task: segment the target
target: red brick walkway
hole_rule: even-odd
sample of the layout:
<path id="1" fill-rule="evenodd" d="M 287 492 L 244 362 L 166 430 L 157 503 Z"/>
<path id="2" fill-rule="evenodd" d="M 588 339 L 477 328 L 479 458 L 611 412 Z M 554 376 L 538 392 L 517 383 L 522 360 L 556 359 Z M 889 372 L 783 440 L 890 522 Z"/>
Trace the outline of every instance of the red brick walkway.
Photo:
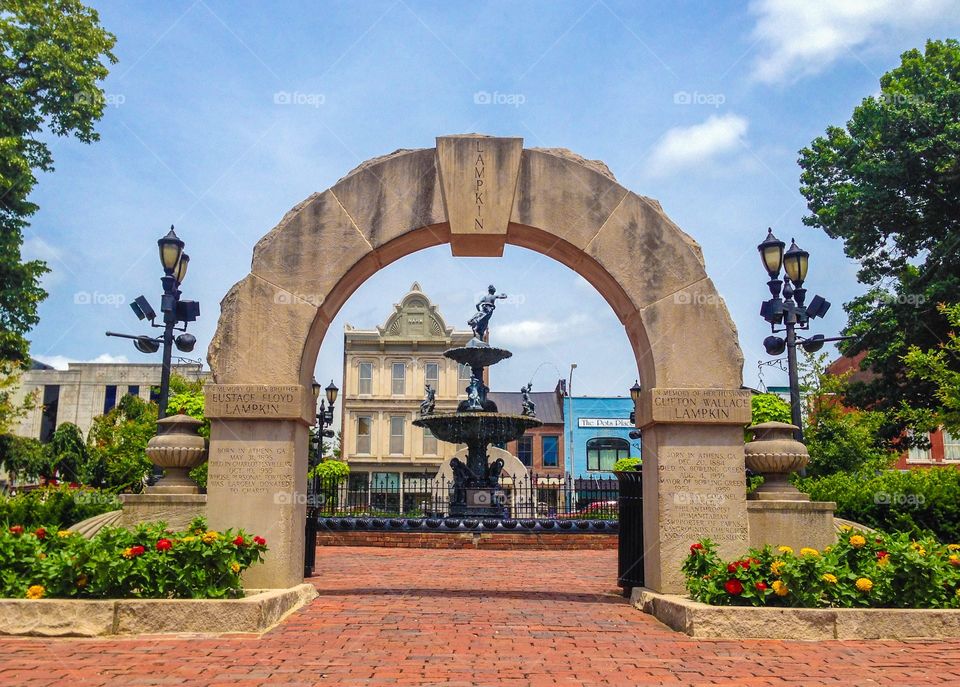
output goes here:
<path id="1" fill-rule="evenodd" d="M 610 583 L 615 570 L 615 551 L 472 551 L 348 548 L 322 548 L 318 554 L 320 598 L 264 637 L 152 638 L 113 640 L 45 640 L 16 638 L 0 640 L 0 685 L 219 685 L 237 687 L 252 685 L 544 685 L 916 685 L 939 684 L 960 679 L 960 642 L 808 642 L 691 640 L 630 607 Z"/>

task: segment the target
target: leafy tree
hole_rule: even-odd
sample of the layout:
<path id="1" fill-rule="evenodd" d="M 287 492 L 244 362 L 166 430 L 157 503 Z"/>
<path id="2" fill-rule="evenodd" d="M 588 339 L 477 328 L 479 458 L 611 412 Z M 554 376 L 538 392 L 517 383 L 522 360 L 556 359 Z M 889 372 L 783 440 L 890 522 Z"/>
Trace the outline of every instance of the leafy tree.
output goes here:
<path id="1" fill-rule="evenodd" d="M 38 281 L 49 270 L 42 261 L 23 261 L 21 251 L 27 219 L 38 209 L 28 198 L 37 182 L 36 173 L 53 171 L 53 156 L 43 136 L 74 136 L 85 144 L 99 139 L 93 124 L 103 116 L 105 98 L 98 84 L 109 74 L 106 64 L 117 62 L 111 51 L 116 38 L 101 27 L 97 13 L 76 0 L 5 0 L 0 8 L 0 361 L 22 361 L 27 359 L 28 344 L 25 336 L 38 321 L 37 306 L 46 296 Z"/>
<path id="2" fill-rule="evenodd" d="M 140 491 L 144 477 L 152 467 L 145 453 L 147 443 L 156 432 L 157 406 L 132 395 L 124 395 L 116 406 L 106 414 L 95 418 L 88 434 L 87 441 L 92 458 L 101 464 L 104 476 L 104 486 L 111 489 Z"/>
<path id="3" fill-rule="evenodd" d="M 825 368 L 826 354 L 804 354 L 801 384 L 807 394 L 808 410 L 804 430 L 804 439 L 811 458 L 806 474 L 816 476 L 842 472 L 875 471 L 889 467 L 896 455 L 882 436 L 882 429 L 887 420 L 886 413 L 846 407 L 843 403 L 849 384 L 850 373 L 839 375 L 828 374 Z"/>
<path id="4" fill-rule="evenodd" d="M 59 477 L 63 481 L 89 484 L 95 480 L 97 476 L 89 474 L 94 471 L 89 464 L 89 453 L 81 430 L 74 423 L 62 423 L 56 429 L 50 442 L 47 447 L 50 457 L 51 466 L 56 470 Z"/>
<path id="5" fill-rule="evenodd" d="M 911 346 L 904 359 L 909 377 L 913 379 L 919 379 L 935 385 L 935 394 L 940 406 L 936 414 L 936 420 L 954 434 L 960 434 L 960 371 L 957 371 L 957 362 L 960 357 L 960 339 L 955 330 L 960 328 L 960 303 L 951 306 L 941 305 L 940 310 L 947 318 L 949 324 L 954 330 L 949 332 L 947 340 L 937 349 L 923 351 L 917 346 Z"/>
<path id="6" fill-rule="evenodd" d="M 833 126 L 800 152 L 801 188 L 811 214 L 803 222 L 843 241 L 846 255 L 861 262 L 858 279 L 869 287 L 867 293 L 846 304 L 848 323 L 844 333 L 856 337 L 841 348 L 846 355 L 868 350 L 864 365 L 877 374 L 873 381 L 849 385 L 845 401 L 860 408 L 889 411 L 880 430 L 889 443 L 898 441 L 909 421 L 918 419 L 903 408 L 929 408 L 936 403 L 934 384 L 905 375 L 902 359 L 912 345 L 928 351 L 946 338 L 948 322 L 936 303 L 955 303 L 960 289 L 960 272 L 956 268 L 960 255 L 960 44 L 957 40 L 928 41 L 924 51 L 911 50 L 901 55 L 901 64 L 880 78 L 881 95 L 863 99 L 844 128 Z M 960 371 L 960 359 L 944 361 L 952 371 Z"/>
<path id="7" fill-rule="evenodd" d="M 27 395 L 23 400 L 17 400 L 16 393 L 20 385 L 23 364 L 19 362 L 0 360 L 0 435 L 9 433 L 13 428 L 14 422 L 24 416 L 28 410 L 34 408 L 38 397 L 37 391 Z"/>
<path id="8" fill-rule="evenodd" d="M 0 436 L 0 466 L 16 480 L 30 482 L 42 476 L 47 477 L 51 476 L 53 471 L 49 459 L 49 455 L 44 446 L 38 440 L 9 434 Z"/>

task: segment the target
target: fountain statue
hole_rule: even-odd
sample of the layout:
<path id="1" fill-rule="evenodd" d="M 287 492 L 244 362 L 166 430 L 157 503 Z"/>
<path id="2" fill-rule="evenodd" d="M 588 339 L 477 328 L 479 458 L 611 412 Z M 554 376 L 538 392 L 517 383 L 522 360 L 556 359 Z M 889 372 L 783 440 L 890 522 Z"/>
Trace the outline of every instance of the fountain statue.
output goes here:
<path id="1" fill-rule="evenodd" d="M 534 406 L 529 397 L 530 385 L 525 386 L 523 415 L 500 413 L 495 403 L 487 397 L 489 389 L 484 382 L 484 369 L 513 355 L 510 351 L 490 346 L 485 340 L 496 300 L 506 298 L 506 294 L 498 294 L 492 284 L 476 306 L 477 313 L 467 321 L 475 334 L 466 346 L 448 349 L 444 356 L 470 368 L 471 377 L 466 389 L 467 398 L 459 403 L 456 412 L 434 413 L 432 390 L 427 390 L 427 398 L 421 405 L 421 417 L 412 424 L 427 428 L 439 439 L 449 443 L 468 445 L 467 462 L 452 458 L 453 482 L 449 513 L 454 516 L 507 517 L 504 493 L 500 485 L 500 475 L 504 465 L 501 459 L 488 464 L 488 448 L 490 444 L 501 444 L 518 439 L 529 429 L 543 425 L 533 414 Z"/>

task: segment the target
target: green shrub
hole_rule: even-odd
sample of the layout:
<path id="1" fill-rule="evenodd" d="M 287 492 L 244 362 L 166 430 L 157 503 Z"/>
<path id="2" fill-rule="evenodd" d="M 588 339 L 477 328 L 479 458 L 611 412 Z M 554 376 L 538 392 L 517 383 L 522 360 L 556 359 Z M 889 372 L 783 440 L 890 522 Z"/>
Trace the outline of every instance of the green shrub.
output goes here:
<path id="1" fill-rule="evenodd" d="M 623 458 L 616 461 L 613 467 L 613 472 L 626 471 L 637 471 L 641 470 L 642 462 L 639 457 L 630 457 L 626 458 Z"/>
<path id="2" fill-rule="evenodd" d="M 167 530 L 163 523 L 140 525 L 133 529 L 106 528 L 91 539 L 56 528 L 27 528 L 17 525 L 0 530 L 0 597 L 29 598 L 235 598 L 243 595 L 240 576 L 249 566 L 261 561 L 267 549 L 265 539 L 227 530 L 222 533 L 207 531 L 202 518 L 198 518 L 183 532 Z"/>
<path id="3" fill-rule="evenodd" d="M 47 487 L 20 493 L 15 496 L 0 497 L 0 525 L 7 527 L 19 524 L 27 529 L 34 529 L 42 525 L 51 528 L 62 529 L 96 515 L 119 509 L 121 505 L 119 500 L 113 493 L 87 488 L 76 488 L 65 485 L 54 487 Z"/>
<path id="4" fill-rule="evenodd" d="M 837 503 L 836 515 L 870 527 L 889 531 L 903 532 L 916 536 L 928 534 L 945 541 L 960 541 L 960 470 L 949 468 L 917 469 L 905 472 L 893 471 L 854 474 L 840 473 L 819 477 L 796 479 L 796 486 L 816 501 L 832 501 Z"/>
<path id="5" fill-rule="evenodd" d="M 688 590 L 694 600 L 715 605 L 817 607 L 959 608 L 960 601 L 960 544 L 943 545 L 929 537 L 914 539 L 905 533 L 891 535 L 848 530 L 839 534 L 837 543 L 821 552 L 807 547 L 796 553 L 788 547 L 752 549 L 741 559 L 729 562 L 721 560 L 712 541 L 704 540 L 691 546 L 691 552 L 682 566 Z"/>

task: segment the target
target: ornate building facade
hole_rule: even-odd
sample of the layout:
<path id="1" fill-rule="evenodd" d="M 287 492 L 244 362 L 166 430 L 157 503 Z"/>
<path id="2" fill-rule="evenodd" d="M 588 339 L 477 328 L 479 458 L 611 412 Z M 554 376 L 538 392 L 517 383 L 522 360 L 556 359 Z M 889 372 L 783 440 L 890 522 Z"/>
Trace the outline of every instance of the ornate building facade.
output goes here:
<path id="1" fill-rule="evenodd" d="M 372 504 L 387 510 L 408 509 L 416 506 L 403 497 L 408 486 L 411 500 L 450 458 L 458 448 L 439 441 L 425 430 L 412 425 L 423 399 L 426 383 L 436 390 L 436 412 L 453 412 L 458 402 L 464 398 L 470 372 L 442 355 L 444 349 L 467 344 L 473 334 L 468 330 L 456 330 L 448 326 L 438 309 L 415 282 L 381 327 L 367 330 L 346 325 L 344 335 L 344 363 L 342 401 L 342 455 L 351 467 L 350 490 L 370 490 Z"/>

